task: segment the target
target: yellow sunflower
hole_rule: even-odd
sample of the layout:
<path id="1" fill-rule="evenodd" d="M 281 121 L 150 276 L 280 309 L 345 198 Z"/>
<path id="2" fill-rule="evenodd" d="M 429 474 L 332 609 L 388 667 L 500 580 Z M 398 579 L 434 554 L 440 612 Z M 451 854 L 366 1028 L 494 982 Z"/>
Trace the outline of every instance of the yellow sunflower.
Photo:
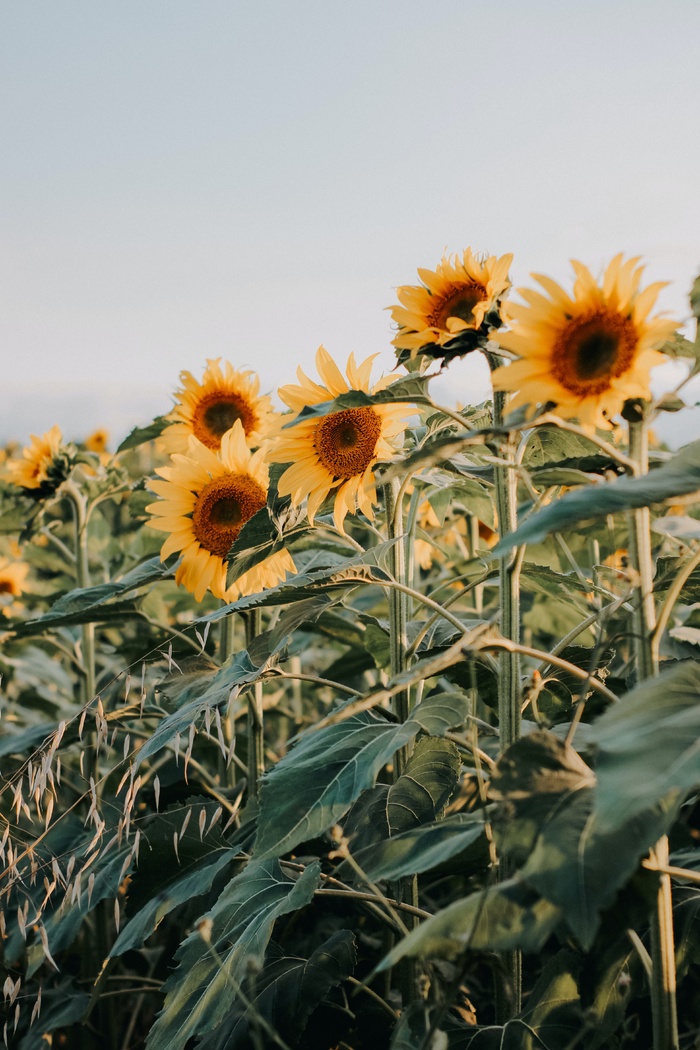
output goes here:
<path id="1" fill-rule="evenodd" d="M 151 488 L 162 498 L 146 508 L 155 518 L 147 524 L 154 529 L 169 534 L 161 549 L 161 560 L 178 551 L 182 551 L 182 561 L 176 572 L 176 580 L 201 601 L 207 589 L 221 599 L 232 601 L 241 595 L 257 593 L 278 583 L 296 568 L 287 550 L 276 553 L 244 574 L 230 588 L 226 587 L 227 555 L 245 523 L 266 504 L 269 478 L 263 449 L 251 454 L 242 423 L 238 420 L 222 438 L 219 457 L 195 438 L 190 438 L 187 455 L 175 454 L 171 457 L 172 465 L 158 469 L 157 473 L 165 480 L 151 482 Z"/>
<path id="2" fill-rule="evenodd" d="M 420 268 L 417 272 L 424 285 L 398 287 L 397 292 L 401 305 L 390 307 L 393 319 L 399 326 L 399 332 L 392 343 L 398 350 L 410 350 L 412 359 L 420 349 L 430 344 L 443 346 L 465 331 L 479 329 L 490 311 L 498 308 L 501 299 L 510 289 L 508 273 L 513 257 L 511 253 L 501 257 L 491 256 L 480 261 L 468 247 L 460 260 L 458 255 L 451 257 L 444 256 L 435 271 Z"/>
<path id="3" fill-rule="evenodd" d="M 41 436 L 31 435 L 31 444 L 23 450 L 22 459 L 13 459 L 8 461 L 6 468 L 8 480 L 20 487 L 27 489 L 37 489 L 50 480 L 51 471 L 55 461 L 59 458 L 59 452 L 63 439 L 61 430 L 58 425 L 54 425 L 51 429 Z"/>
<path id="4" fill-rule="evenodd" d="M 168 453 L 187 452 L 189 436 L 193 435 L 210 450 L 219 451 L 224 434 L 239 420 L 242 425 L 248 445 L 253 447 L 259 444 L 275 416 L 269 396 L 259 394 L 259 379 L 253 371 L 236 371 L 228 361 L 221 365 L 219 359 L 207 359 L 207 367 L 199 383 L 188 370 L 180 373 L 182 388 L 174 393 L 178 403 L 167 418 L 171 423 L 160 436 L 162 447 Z"/>
<path id="5" fill-rule="evenodd" d="M 345 409 L 300 422 L 279 432 L 267 453 L 271 463 L 292 464 L 281 476 L 278 485 L 279 495 L 289 495 L 296 506 L 308 497 L 307 512 L 311 524 L 323 501 L 335 491 L 334 521 L 342 532 L 345 516 L 359 508 L 372 520 L 372 505 L 376 499 L 372 467 L 380 460 L 391 458 L 396 452 L 394 441 L 405 428 L 404 420 L 411 410 L 404 404 L 387 404 Z M 373 394 L 387 386 L 393 378 L 388 375 L 370 387 L 370 375 L 375 354 L 358 365 L 352 353 L 348 360 L 345 377 L 322 345 L 316 353 L 316 365 L 321 384 L 309 379 L 300 367 L 297 371 L 299 385 L 282 386 L 278 392 L 281 400 L 297 414 L 306 406 L 323 403 L 351 390 Z"/>
<path id="6" fill-rule="evenodd" d="M 517 391 L 509 407 L 554 403 L 559 416 L 578 419 L 586 428 L 607 427 L 628 398 L 650 398 L 649 375 L 651 368 L 667 359 L 656 349 L 675 332 L 674 321 L 649 316 L 664 282 L 657 282 L 640 291 L 639 286 L 643 268 L 636 257 L 624 262 L 622 253 L 611 260 L 600 286 L 582 263 L 572 260 L 576 278 L 571 296 L 549 277 L 532 274 L 548 295 L 529 289 L 518 290 L 527 305 L 509 304 L 503 309 L 512 330 L 494 336 L 502 347 L 518 355 L 520 359 L 493 372 L 494 389 Z"/>
<path id="7" fill-rule="evenodd" d="M 29 564 L 19 561 L 12 561 L 6 557 L 0 557 L 0 595 L 11 595 L 13 598 L 22 595 L 29 570 Z"/>
<path id="8" fill-rule="evenodd" d="M 105 428 L 98 428 L 89 435 L 85 440 L 85 448 L 89 451 L 100 454 L 105 453 L 109 442 L 109 431 Z"/>

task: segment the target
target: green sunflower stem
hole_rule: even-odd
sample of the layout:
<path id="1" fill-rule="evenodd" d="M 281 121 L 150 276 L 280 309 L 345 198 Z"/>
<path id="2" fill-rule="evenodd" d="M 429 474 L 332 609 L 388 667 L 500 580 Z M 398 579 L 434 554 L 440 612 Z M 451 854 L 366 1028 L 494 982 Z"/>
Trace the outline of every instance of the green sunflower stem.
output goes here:
<path id="1" fill-rule="evenodd" d="M 651 931 L 652 963 L 651 992 L 654 1050 L 677 1050 L 679 1043 L 676 997 L 676 980 L 671 879 L 668 874 L 660 872 L 654 910 L 651 916 Z M 636 599 L 634 606 L 634 646 L 638 680 L 656 676 L 659 670 L 655 643 L 656 613 L 653 588 L 653 570 L 649 508 L 641 508 L 631 513 L 630 546 L 632 565 L 637 574 Z M 643 402 L 629 404 L 625 414 L 629 421 L 629 457 L 635 462 L 639 476 L 648 472 L 648 437 Z M 669 847 L 668 839 L 665 835 L 651 850 L 651 860 L 658 867 L 668 867 Z"/>
<path id="2" fill-rule="evenodd" d="M 248 799 L 258 798 L 260 782 L 265 767 L 264 756 L 263 683 L 259 680 L 254 683 L 252 691 L 248 692 L 247 724 L 248 764 Z M 249 652 L 252 645 L 262 631 L 262 616 L 260 608 L 255 608 L 244 613 L 246 648 Z"/>
<path id="3" fill-rule="evenodd" d="M 519 738 L 521 729 L 521 703 L 520 658 L 517 652 L 504 651 L 499 655 L 498 700 L 499 730 L 499 746 L 502 753 Z M 517 548 L 499 559 L 500 630 L 503 637 L 519 645 L 520 639 L 520 559 Z M 495 494 L 500 538 L 511 534 L 517 526 L 517 475 L 512 464 L 515 453 L 515 439 L 509 436 L 499 450 L 499 460 L 506 456 L 506 463 L 498 463 L 494 469 Z M 518 950 L 502 953 L 504 974 L 496 995 L 497 1021 L 503 1023 L 520 1012 L 522 1005 L 522 955 Z M 495 390 L 493 397 L 493 424 L 497 429 L 503 425 L 507 400 L 506 392 Z M 499 878 L 504 881 L 512 873 L 507 858 L 501 858 L 499 864 Z M 501 358 L 493 354 L 486 354 L 491 372 L 502 365 Z"/>
<path id="4" fill-rule="evenodd" d="M 62 493 L 70 502 L 73 514 L 75 533 L 75 562 L 77 586 L 82 589 L 90 587 L 88 532 L 88 500 L 72 481 L 66 481 L 61 489 Z M 90 623 L 81 626 L 81 641 L 82 697 L 83 705 L 90 704 L 96 693 L 95 646 L 94 624 Z M 92 771 L 95 775 L 95 782 L 97 786 L 96 770 Z"/>
<path id="5" fill-rule="evenodd" d="M 395 481 L 384 486 L 385 505 L 388 540 L 394 540 L 389 552 L 390 571 L 395 580 L 405 587 L 407 583 L 406 539 L 403 534 L 404 528 L 399 482 Z M 392 676 L 402 673 L 408 666 L 407 652 L 408 648 L 407 624 L 408 620 L 408 596 L 405 591 L 390 587 L 388 592 L 390 636 L 391 670 Z M 411 958 L 405 958 L 399 963 L 398 972 L 400 990 L 403 1006 L 407 1007 L 419 999 L 416 962 Z M 416 876 L 409 876 L 399 880 L 395 891 L 397 901 L 418 908 L 418 885 Z M 393 711 L 401 722 L 407 721 L 410 710 L 410 696 L 408 690 L 393 697 Z M 395 754 L 393 772 L 395 782 L 404 772 L 410 754 L 408 747 L 402 747 Z M 406 920 L 409 929 L 416 925 L 416 917 L 409 915 Z"/>
<path id="6" fill-rule="evenodd" d="M 235 650 L 235 634 L 236 620 L 235 615 L 230 614 L 223 618 L 220 624 L 219 652 L 220 662 L 223 667 Z M 231 748 L 235 737 L 235 720 L 229 704 L 229 708 L 225 721 L 224 730 L 228 747 Z M 222 783 L 226 782 L 231 788 L 236 782 L 236 768 L 233 762 L 229 761 L 227 767 L 224 759 L 222 763 L 221 776 Z"/>

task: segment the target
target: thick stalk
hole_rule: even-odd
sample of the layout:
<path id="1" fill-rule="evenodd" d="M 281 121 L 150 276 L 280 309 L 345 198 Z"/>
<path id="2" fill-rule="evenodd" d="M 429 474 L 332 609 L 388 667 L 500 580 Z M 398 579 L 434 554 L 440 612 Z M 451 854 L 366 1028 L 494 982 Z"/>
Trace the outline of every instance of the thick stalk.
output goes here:
<path id="1" fill-rule="evenodd" d="M 499 739 L 501 753 L 520 737 L 521 708 L 520 653 L 505 650 L 499 656 Z M 517 547 L 499 559 L 500 628 L 502 636 L 518 645 L 520 641 L 520 569 L 521 561 Z M 509 436 L 500 452 L 501 460 L 505 452 L 506 463 L 496 465 L 494 469 L 495 492 L 499 534 L 501 538 L 510 534 L 515 530 L 517 522 L 517 475 L 515 471 L 515 439 Z M 505 971 L 504 981 L 496 990 L 497 1021 L 504 1023 L 522 1010 L 522 954 L 518 951 L 508 951 L 501 956 Z M 495 429 L 503 425 L 507 396 L 504 391 L 493 391 L 493 420 Z M 507 859 L 501 858 L 499 868 L 499 879 L 507 879 L 511 873 Z M 487 357 L 492 372 L 502 364 L 501 358 L 490 353 Z"/>
<path id="2" fill-rule="evenodd" d="M 231 760 L 233 743 L 235 739 L 235 718 L 229 702 L 224 724 L 224 732 L 227 745 L 229 749 L 229 758 L 228 765 L 222 756 L 220 771 L 221 775 L 221 784 L 226 783 L 232 788 L 237 780 L 235 763 Z M 235 650 L 235 631 L 236 619 L 232 613 L 223 618 L 220 624 L 220 640 L 219 652 L 220 662 L 223 667 Z"/>
<path id="3" fill-rule="evenodd" d="M 396 540 L 389 552 L 390 570 L 395 580 L 402 585 L 406 586 L 406 544 L 403 537 L 403 516 L 399 494 L 400 486 L 397 480 L 384 486 L 387 535 L 389 540 Z M 392 677 L 406 670 L 408 642 L 407 632 L 408 610 L 408 595 L 402 590 L 391 587 L 388 591 Z M 418 998 L 416 965 L 414 959 L 406 958 L 399 965 L 399 981 L 403 1006 L 407 1007 Z M 416 875 L 400 879 L 396 887 L 395 894 L 398 901 L 414 908 L 418 907 L 418 888 Z M 407 690 L 396 694 L 393 699 L 393 711 L 402 723 L 409 717 L 410 697 Z M 394 781 L 398 779 L 405 770 L 409 755 L 408 746 L 398 749 L 394 759 Z M 411 929 L 416 923 L 414 916 L 407 916 L 407 924 Z"/>
<path id="4" fill-rule="evenodd" d="M 671 881 L 669 873 L 661 872 L 651 924 L 652 969 L 651 990 L 654 1050 L 677 1050 L 679 1043 L 676 998 L 676 981 Z M 648 508 L 641 508 L 631 513 L 630 546 L 633 566 L 638 576 L 637 596 L 634 605 L 634 645 L 638 680 L 658 675 L 657 649 L 655 645 L 656 615 L 653 588 L 653 567 L 651 551 L 650 513 Z M 635 465 L 639 476 L 648 472 L 648 453 L 647 432 L 643 411 L 640 404 L 639 417 L 629 423 L 629 454 Z M 658 867 L 668 867 L 669 848 L 668 839 L 665 835 L 651 851 L 651 862 Z"/>
<path id="5" fill-rule="evenodd" d="M 257 798 L 259 791 L 259 782 L 264 772 L 264 734 L 263 711 L 263 683 L 257 680 L 248 694 L 247 725 L 248 741 L 248 799 Z M 256 608 L 245 613 L 246 647 L 249 652 L 253 641 L 261 634 L 262 623 L 261 610 Z"/>
<path id="6" fill-rule="evenodd" d="M 62 491 L 70 501 L 73 513 L 75 532 L 75 565 L 77 586 L 82 589 L 90 586 L 88 538 L 87 523 L 87 500 L 77 487 L 70 482 L 65 482 Z M 81 626 L 81 644 L 83 700 L 84 704 L 91 702 L 96 693 L 95 648 L 94 624 L 90 623 Z"/>

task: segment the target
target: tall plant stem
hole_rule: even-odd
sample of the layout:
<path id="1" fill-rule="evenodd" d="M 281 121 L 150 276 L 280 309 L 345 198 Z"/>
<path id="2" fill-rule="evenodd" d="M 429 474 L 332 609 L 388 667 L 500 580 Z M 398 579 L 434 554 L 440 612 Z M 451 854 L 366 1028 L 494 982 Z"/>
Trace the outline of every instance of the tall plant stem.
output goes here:
<path id="1" fill-rule="evenodd" d="M 390 569 L 392 576 L 402 587 L 406 587 L 406 542 L 403 536 L 403 520 L 399 481 L 394 481 L 384 486 L 385 507 L 388 539 L 395 540 L 389 551 Z M 408 665 L 407 653 L 408 645 L 407 627 L 408 617 L 408 596 L 404 589 L 391 588 L 388 592 L 390 635 L 391 669 L 392 676 L 402 673 Z M 415 960 L 406 957 L 399 963 L 399 979 L 402 1001 L 405 1008 L 418 997 Z M 418 907 L 418 888 L 416 875 L 400 879 L 395 891 L 397 900 L 414 908 Z M 393 711 L 402 723 L 409 717 L 410 699 L 409 690 L 398 692 L 393 698 Z M 402 747 L 396 753 L 394 760 L 394 781 L 398 779 L 404 771 L 409 757 L 408 747 Z M 406 921 L 410 929 L 415 925 L 415 917 L 409 916 Z"/>
<path id="2" fill-rule="evenodd" d="M 669 873 L 661 872 L 656 896 L 655 909 L 651 916 L 652 964 L 651 991 L 654 1050 L 677 1050 L 679 1041 L 676 1000 L 676 981 L 671 881 Z M 650 512 L 648 508 L 641 508 L 631 513 L 631 551 L 633 566 L 638 575 L 638 591 L 634 605 L 634 643 L 638 680 L 658 675 L 658 648 L 655 644 L 656 632 L 656 614 L 653 589 L 653 566 L 651 552 Z M 639 476 L 648 472 L 648 443 L 643 407 L 639 405 L 638 417 L 629 423 L 629 454 L 635 465 Z M 669 849 L 668 839 L 665 835 L 651 851 L 651 862 L 660 868 L 668 867 Z"/>
<path id="3" fill-rule="evenodd" d="M 506 650 L 499 655 L 499 675 L 498 704 L 500 751 L 504 751 L 520 737 L 521 717 L 520 657 L 518 652 Z M 518 645 L 520 641 L 520 571 L 521 559 L 517 547 L 501 557 L 499 563 L 500 627 L 502 636 Z M 494 469 L 494 480 L 499 532 L 501 539 L 515 531 L 517 521 L 517 474 L 515 468 L 515 437 L 509 435 L 500 451 L 500 459 L 505 453 L 506 462 L 497 464 Z M 497 990 L 497 1020 L 503 1023 L 520 1012 L 522 1004 L 522 957 L 520 951 L 509 951 L 502 954 L 505 971 L 503 986 Z M 495 429 L 503 426 L 507 397 L 504 391 L 493 391 L 493 420 Z M 502 880 L 508 878 L 510 872 L 507 860 L 501 857 L 499 875 Z M 492 372 L 502 364 L 501 358 L 493 354 L 487 354 L 489 366 Z"/>
<path id="4" fill-rule="evenodd" d="M 77 586 L 82 589 L 90 586 L 88 537 L 87 522 L 87 499 L 79 489 L 69 480 L 64 485 L 62 491 L 71 504 L 75 530 L 75 566 Z M 81 626 L 81 642 L 83 698 L 84 703 L 89 703 L 95 696 L 96 688 L 94 624 L 90 623 Z"/>
<path id="5" fill-rule="evenodd" d="M 220 624 L 219 655 L 221 666 L 225 664 L 234 651 L 235 647 L 235 633 L 236 619 L 232 613 L 223 618 Z M 236 769 L 235 764 L 231 759 L 231 751 L 229 751 L 229 759 L 228 764 L 222 760 L 221 775 L 221 783 L 227 783 L 232 787 L 236 782 Z M 229 703 L 225 721 L 224 730 L 227 745 L 231 750 L 235 737 L 235 720 Z"/>
<path id="6" fill-rule="evenodd" d="M 252 691 L 248 692 L 247 727 L 248 743 L 248 798 L 252 799 L 258 796 L 260 779 L 264 771 L 264 732 L 263 709 L 263 683 L 259 680 L 254 683 Z M 246 647 L 249 652 L 252 644 L 262 631 L 262 617 L 260 607 L 245 612 L 245 629 Z"/>

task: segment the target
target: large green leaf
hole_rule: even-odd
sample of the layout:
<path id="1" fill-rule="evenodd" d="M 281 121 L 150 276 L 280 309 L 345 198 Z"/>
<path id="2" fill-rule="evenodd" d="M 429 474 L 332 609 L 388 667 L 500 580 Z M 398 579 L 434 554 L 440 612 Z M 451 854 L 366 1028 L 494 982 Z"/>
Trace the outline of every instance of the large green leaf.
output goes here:
<path id="1" fill-rule="evenodd" d="M 514 533 L 501 539 L 492 552 L 498 556 L 517 545 L 541 542 L 554 532 L 567 530 L 582 523 L 615 513 L 648 506 L 700 490 L 700 441 L 695 441 L 685 447 L 671 459 L 648 474 L 637 478 L 624 477 L 611 483 L 603 483 L 570 492 L 525 520 Z"/>
<path id="2" fill-rule="evenodd" d="M 443 736 L 449 728 L 461 724 L 465 716 L 464 704 L 450 696 L 427 697 L 403 724 L 391 723 L 370 711 L 362 712 L 343 721 L 302 737 L 297 745 L 262 779 L 261 812 L 255 853 L 260 858 L 279 856 L 301 842 L 321 834 L 336 822 L 365 789 L 372 786 L 381 768 L 389 762 L 397 750 L 411 741 L 422 730 L 430 735 Z"/>
<path id="3" fill-rule="evenodd" d="M 612 831 L 604 827 L 594 810 L 596 791 L 594 775 L 572 748 L 561 742 L 551 733 L 536 731 L 513 744 L 499 761 L 489 793 L 499 804 L 494 819 L 494 831 L 499 848 L 521 867 L 520 876 L 537 892 L 562 909 L 569 927 L 586 949 L 590 947 L 599 927 L 602 912 L 611 904 L 617 891 L 637 869 L 641 857 L 666 829 L 670 820 L 669 808 L 656 804 L 622 822 Z"/>
<path id="4" fill-rule="evenodd" d="M 52 1045 L 51 1034 L 56 1031 L 81 1022 L 92 1000 L 89 992 L 77 990 L 71 980 L 64 980 L 54 988 L 43 987 L 41 1009 L 34 1023 L 19 1039 L 16 1045 L 17 1050 L 45 1050 Z M 24 1004 L 25 1017 L 29 1012 L 29 1004 Z"/>
<path id="5" fill-rule="evenodd" d="M 596 804 L 597 818 L 601 827 L 612 832 L 639 814 L 652 808 L 660 798 L 680 799 L 700 784 L 700 665 L 694 662 L 685 662 L 674 666 L 657 677 L 643 682 L 623 697 L 620 703 L 608 709 L 592 726 L 592 739 L 598 750 Z"/>
<path id="6" fill-rule="evenodd" d="M 484 833 L 483 816 L 479 813 L 453 815 L 441 821 L 412 829 L 359 850 L 354 856 L 363 871 L 372 879 L 394 881 L 407 875 L 420 874 L 447 862 L 474 844 Z"/>
<path id="7" fill-rule="evenodd" d="M 376 968 L 378 972 L 394 966 L 405 956 L 431 958 L 455 958 L 468 949 L 504 951 L 515 949 L 531 952 L 538 951 L 561 921 L 563 913 L 559 907 L 533 893 L 526 885 L 517 880 L 509 880 L 456 901 L 421 924 L 398 943 Z"/>
<path id="8" fill-rule="evenodd" d="M 319 863 L 309 864 L 296 882 L 283 873 L 277 861 L 251 861 L 244 871 L 231 881 L 206 917 L 211 924 L 211 943 L 215 956 L 197 929 L 191 933 L 179 948 L 176 956 L 177 968 L 164 985 L 166 996 L 163 1008 L 150 1032 L 147 1042 L 148 1050 L 183 1050 L 191 1037 L 209 1032 L 220 1024 L 232 1008 L 237 997 L 235 989 L 242 985 L 248 972 L 249 960 L 261 960 L 277 918 L 301 908 L 310 902 L 318 884 L 320 869 Z"/>
<path id="9" fill-rule="evenodd" d="M 461 768 L 461 762 L 459 752 L 454 744 L 444 739 L 429 737 L 424 737 L 418 740 L 403 773 L 389 789 L 387 801 L 387 810 L 390 832 L 392 836 L 420 825 L 432 822 L 441 814 L 456 789 Z"/>
<path id="10" fill-rule="evenodd" d="M 124 575 L 120 580 L 85 588 L 76 588 L 61 596 L 47 613 L 33 620 L 28 620 L 15 628 L 18 634 L 38 633 L 45 629 L 106 618 L 115 613 L 117 620 L 124 615 L 125 607 L 134 613 L 135 607 L 126 603 L 116 603 L 112 606 L 101 607 L 112 598 L 119 597 L 145 586 L 172 576 L 178 558 L 172 558 L 163 564 L 157 556 L 142 563 Z"/>
<path id="11" fill-rule="evenodd" d="M 141 445 L 158 438 L 165 428 L 169 425 L 169 421 L 163 416 L 158 416 L 151 423 L 144 427 L 135 427 L 120 444 L 117 449 L 117 453 L 138 447 Z"/>
<path id="12" fill-rule="evenodd" d="M 245 990 L 249 1005 L 236 1001 L 230 1014 L 220 1026 L 198 1043 L 198 1050 L 246 1050 L 255 1045 L 254 1032 L 260 1032 L 260 1017 L 290 1046 L 297 1046 L 303 1036 L 306 1025 L 313 1010 L 323 1001 L 330 991 L 352 974 L 355 964 L 355 947 L 354 936 L 350 931 L 343 930 L 337 932 L 315 950 L 309 959 L 285 956 L 271 960 L 248 984 Z"/>

